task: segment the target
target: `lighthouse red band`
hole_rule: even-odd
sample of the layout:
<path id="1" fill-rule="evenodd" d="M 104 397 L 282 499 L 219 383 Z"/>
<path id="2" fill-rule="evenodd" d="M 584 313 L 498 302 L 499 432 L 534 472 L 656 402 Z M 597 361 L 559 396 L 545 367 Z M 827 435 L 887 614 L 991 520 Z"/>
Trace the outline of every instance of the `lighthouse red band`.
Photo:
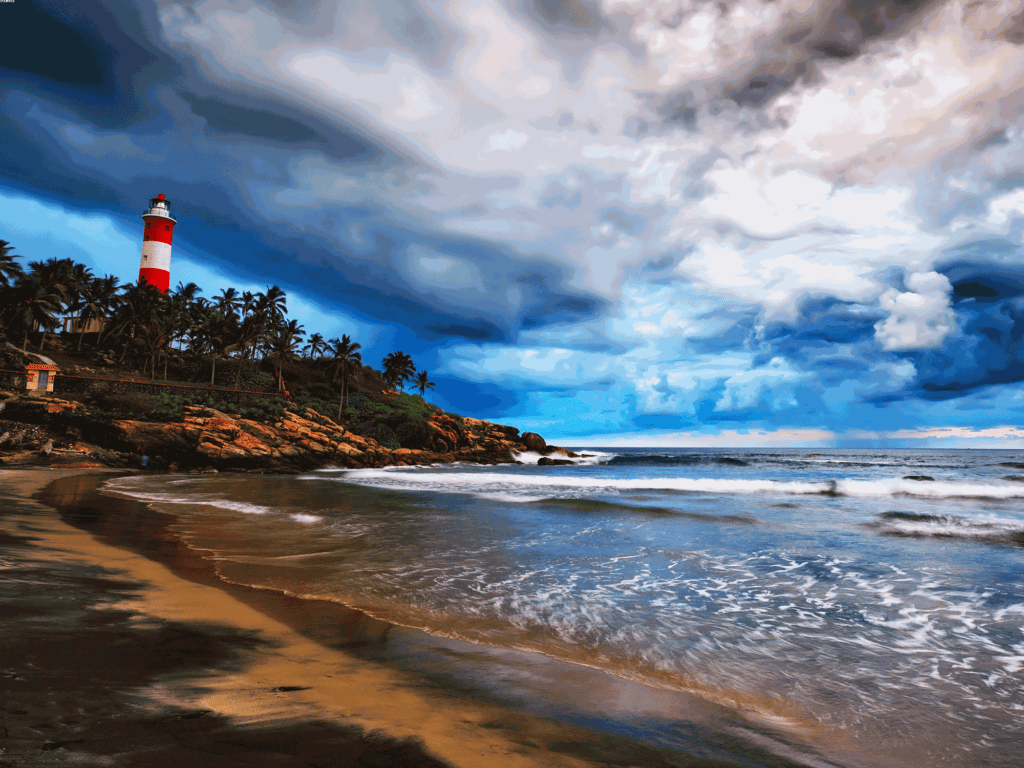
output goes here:
<path id="1" fill-rule="evenodd" d="M 177 221 L 170 215 L 170 201 L 161 193 L 150 200 L 150 207 L 142 215 L 145 224 L 139 275 L 138 281 L 140 285 L 145 282 L 166 293 L 170 284 L 170 268 L 173 231 Z"/>

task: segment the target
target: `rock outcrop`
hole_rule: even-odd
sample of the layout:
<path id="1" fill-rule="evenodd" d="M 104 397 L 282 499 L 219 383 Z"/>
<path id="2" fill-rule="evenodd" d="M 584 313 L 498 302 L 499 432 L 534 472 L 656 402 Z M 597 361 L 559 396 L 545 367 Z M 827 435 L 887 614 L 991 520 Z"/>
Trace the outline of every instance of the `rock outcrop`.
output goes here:
<path id="1" fill-rule="evenodd" d="M 552 459 L 546 456 L 540 458 L 537 463 L 540 466 L 572 465 L 574 462 L 567 459 Z"/>
<path id="2" fill-rule="evenodd" d="M 546 442 L 539 434 L 531 432 L 527 432 L 522 435 L 522 443 L 528 450 L 539 453 L 543 452 L 546 447 Z"/>
<path id="3" fill-rule="evenodd" d="M 269 424 L 199 406 L 187 406 L 180 422 L 154 422 L 129 419 L 99 422 L 78 411 L 80 403 L 50 398 L 27 401 L 19 399 L 13 410 L 21 422 L 30 423 L 41 444 L 49 440 L 52 454 L 37 454 L 31 463 L 57 464 L 72 459 L 97 461 L 108 466 L 142 466 L 160 470 L 197 471 L 202 469 L 291 472 L 331 466 L 354 468 L 461 462 L 491 464 L 516 462 L 516 454 L 540 442 L 546 451 L 565 450 L 547 446 L 541 437 L 530 432 L 520 438 L 517 428 L 440 412 L 403 430 L 400 424 L 395 430 L 405 448 L 390 449 L 370 438 L 361 436 L 310 408 L 299 414 L 286 410 L 278 421 Z M 24 463 L 25 456 L 20 452 L 0 458 L 0 463 Z"/>

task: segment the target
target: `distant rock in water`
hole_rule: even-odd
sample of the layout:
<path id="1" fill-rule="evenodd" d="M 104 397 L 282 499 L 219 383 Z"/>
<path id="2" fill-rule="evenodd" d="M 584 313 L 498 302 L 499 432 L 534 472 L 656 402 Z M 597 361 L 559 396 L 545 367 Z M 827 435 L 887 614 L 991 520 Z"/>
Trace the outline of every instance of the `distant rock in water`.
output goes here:
<path id="1" fill-rule="evenodd" d="M 904 480 L 923 481 L 930 481 L 934 482 L 935 478 L 930 476 L 924 475 L 910 475 L 902 477 Z"/>
<path id="2" fill-rule="evenodd" d="M 902 520 L 916 522 L 942 522 L 945 518 L 936 515 L 928 514 L 910 513 L 893 511 L 880 514 L 883 519 L 896 520 Z"/>
<path id="3" fill-rule="evenodd" d="M 542 453 L 546 456 L 550 456 L 553 454 L 559 454 L 571 458 L 575 458 L 579 456 L 572 451 L 563 447 L 556 446 L 548 444 L 543 450 Z"/>
<path id="4" fill-rule="evenodd" d="M 573 461 L 565 459 L 552 459 L 547 457 L 543 457 L 538 460 L 537 464 L 541 466 L 564 465 L 574 465 Z"/>

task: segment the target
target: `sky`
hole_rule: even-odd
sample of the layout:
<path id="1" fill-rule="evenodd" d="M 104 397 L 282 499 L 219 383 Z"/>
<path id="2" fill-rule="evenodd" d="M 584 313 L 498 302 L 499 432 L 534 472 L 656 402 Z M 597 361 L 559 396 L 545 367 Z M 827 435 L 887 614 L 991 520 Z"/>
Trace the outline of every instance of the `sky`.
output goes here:
<path id="1" fill-rule="evenodd" d="M 197 281 L 208 298 L 229 287 L 259 291 L 274 283 L 288 291 L 290 315 L 327 338 L 348 333 L 375 367 L 388 352 L 404 350 L 437 384 L 429 399 L 447 410 L 516 426 L 569 446 L 1024 447 L 1024 3 L 1001 0 L 502 0 L 297 2 L 290 0 L 198 0 L 194 2 L 16 0 L 0 4 L 0 126 L 0 233 L 26 261 L 68 256 L 127 282 L 137 279 L 144 206 L 157 193 L 167 194 L 176 218 L 171 283 Z"/>

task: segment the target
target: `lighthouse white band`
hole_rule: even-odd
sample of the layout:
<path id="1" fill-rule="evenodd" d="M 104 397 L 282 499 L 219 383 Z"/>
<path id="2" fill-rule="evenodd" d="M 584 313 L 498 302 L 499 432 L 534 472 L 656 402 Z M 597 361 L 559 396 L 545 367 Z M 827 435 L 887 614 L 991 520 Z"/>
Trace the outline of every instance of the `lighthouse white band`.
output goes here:
<path id="1" fill-rule="evenodd" d="M 171 245 L 153 240 L 143 241 L 142 250 L 142 254 L 140 264 L 140 269 L 158 269 L 170 272 L 171 250 Z"/>

